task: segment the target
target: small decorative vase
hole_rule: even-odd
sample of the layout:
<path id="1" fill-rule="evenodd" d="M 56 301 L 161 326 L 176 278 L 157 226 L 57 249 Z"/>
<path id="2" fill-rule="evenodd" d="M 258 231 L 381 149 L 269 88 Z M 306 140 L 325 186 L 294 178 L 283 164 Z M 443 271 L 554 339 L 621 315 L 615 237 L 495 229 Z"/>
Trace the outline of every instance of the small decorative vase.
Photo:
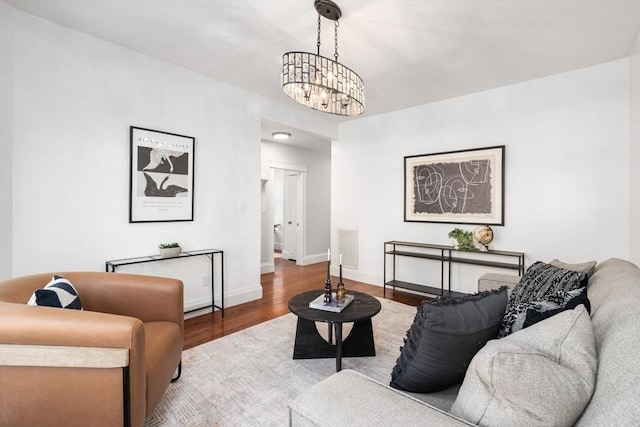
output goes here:
<path id="1" fill-rule="evenodd" d="M 344 285 L 345 284 L 341 282 L 339 283 L 338 283 L 336 291 L 336 299 L 337 301 L 341 301 L 345 298 L 346 294 L 346 290 Z"/>
<path id="2" fill-rule="evenodd" d="M 178 256 L 181 252 L 181 247 L 175 247 L 171 248 L 161 248 L 159 249 L 159 253 L 162 258 L 167 258 L 174 257 Z"/>

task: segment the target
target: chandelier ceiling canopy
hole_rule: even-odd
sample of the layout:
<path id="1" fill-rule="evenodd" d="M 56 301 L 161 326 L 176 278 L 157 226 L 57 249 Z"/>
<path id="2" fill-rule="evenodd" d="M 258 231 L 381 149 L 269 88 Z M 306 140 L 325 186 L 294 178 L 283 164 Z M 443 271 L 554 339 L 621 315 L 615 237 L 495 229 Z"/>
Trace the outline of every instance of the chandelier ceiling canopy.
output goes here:
<path id="1" fill-rule="evenodd" d="M 357 73 L 338 62 L 338 35 L 339 19 L 342 14 L 341 9 L 332 0 L 314 0 L 314 6 L 318 13 L 317 42 L 317 54 L 297 51 L 288 52 L 283 55 L 282 68 L 282 87 L 285 94 L 295 101 L 312 109 L 329 113 L 346 116 L 353 116 L 363 114 L 365 106 L 365 95 L 364 82 Z M 334 21 L 334 33 L 335 47 L 334 60 L 320 55 L 321 36 L 321 17 Z"/>

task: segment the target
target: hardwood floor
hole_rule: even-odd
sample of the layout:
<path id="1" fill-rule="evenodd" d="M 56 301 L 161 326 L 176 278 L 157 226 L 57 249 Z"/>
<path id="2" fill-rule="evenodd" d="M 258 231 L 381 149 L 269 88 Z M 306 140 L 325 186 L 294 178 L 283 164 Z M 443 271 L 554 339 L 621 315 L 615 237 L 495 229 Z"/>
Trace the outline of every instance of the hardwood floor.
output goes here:
<path id="1" fill-rule="evenodd" d="M 326 277 L 326 263 L 315 264 L 303 267 L 295 266 L 296 262 L 275 258 L 276 272 L 261 275 L 261 282 L 263 289 L 263 295 L 262 299 L 231 307 L 225 309 L 225 318 L 223 319 L 219 311 L 185 320 L 184 329 L 185 333 L 184 342 L 184 350 L 280 316 L 289 312 L 287 304 L 289 299 L 300 292 L 316 289 L 321 293 Z M 346 279 L 344 281 L 347 291 L 352 290 L 364 292 L 377 297 L 383 297 L 383 288 Z M 414 306 L 418 306 L 424 297 L 399 291 L 394 292 L 387 290 L 386 298 Z M 334 288 L 338 277 L 331 277 Z"/>

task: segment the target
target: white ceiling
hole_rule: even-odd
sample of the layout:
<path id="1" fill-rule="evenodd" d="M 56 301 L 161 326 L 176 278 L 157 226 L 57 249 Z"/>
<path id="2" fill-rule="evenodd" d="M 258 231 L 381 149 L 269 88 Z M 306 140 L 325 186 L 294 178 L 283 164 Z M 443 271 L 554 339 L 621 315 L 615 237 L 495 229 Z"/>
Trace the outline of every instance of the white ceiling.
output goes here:
<path id="1" fill-rule="evenodd" d="M 378 114 L 467 94 L 627 57 L 640 30 L 640 0 L 336 0 L 343 14 L 339 22 L 339 61 L 356 71 L 364 80 L 366 88 L 366 115 Z M 12 7 L 198 72 L 248 91 L 285 103 L 290 102 L 280 88 L 281 57 L 284 52 L 295 50 L 316 52 L 317 15 L 312 0 L 5 0 Z M 321 55 L 333 57 L 333 23 L 323 18 Z"/>

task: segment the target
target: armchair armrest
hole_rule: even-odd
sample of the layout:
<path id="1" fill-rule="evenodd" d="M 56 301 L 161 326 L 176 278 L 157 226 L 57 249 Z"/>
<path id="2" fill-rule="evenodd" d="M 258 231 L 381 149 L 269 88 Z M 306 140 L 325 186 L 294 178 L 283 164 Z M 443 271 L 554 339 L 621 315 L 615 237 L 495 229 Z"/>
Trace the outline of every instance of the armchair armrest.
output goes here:
<path id="1" fill-rule="evenodd" d="M 7 366 L 69 367 L 96 368 L 126 368 L 129 364 L 129 353 L 128 349 L 59 346 L 44 346 L 0 344 L 0 366 Z"/>
<path id="2" fill-rule="evenodd" d="M 169 321 L 178 324 L 183 332 L 184 311 L 183 292 L 183 284 L 180 280 L 169 278 L 133 274 L 97 272 L 72 272 L 63 274 L 76 288 L 80 296 L 85 310 L 116 314 L 134 317 L 144 322 Z"/>
<path id="3" fill-rule="evenodd" d="M 0 302 L 0 344 L 13 344 L 57 346 L 124 348 L 134 352 L 140 351 L 143 357 L 145 340 L 143 323 L 136 318 L 103 313 L 46 307 Z"/>
<path id="4" fill-rule="evenodd" d="M 146 409 L 145 346 L 145 332 L 143 323 L 137 318 L 104 313 L 0 302 L 0 412 L 5 418 L 0 417 L 0 423 L 24 425 L 45 423 L 41 417 L 49 417 L 47 422 L 51 425 L 59 424 L 74 425 L 67 419 L 50 418 L 73 412 L 93 414 L 105 425 L 114 424 L 113 420 L 132 419 L 132 425 L 142 425 Z M 56 399 L 49 399 L 54 395 L 66 402 L 62 407 L 56 406 Z M 35 406 L 41 406 L 42 411 L 30 411 Z M 37 381 L 25 381 L 24 378 L 37 378 Z M 123 369 L 128 377 L 123 379 Z"/>

